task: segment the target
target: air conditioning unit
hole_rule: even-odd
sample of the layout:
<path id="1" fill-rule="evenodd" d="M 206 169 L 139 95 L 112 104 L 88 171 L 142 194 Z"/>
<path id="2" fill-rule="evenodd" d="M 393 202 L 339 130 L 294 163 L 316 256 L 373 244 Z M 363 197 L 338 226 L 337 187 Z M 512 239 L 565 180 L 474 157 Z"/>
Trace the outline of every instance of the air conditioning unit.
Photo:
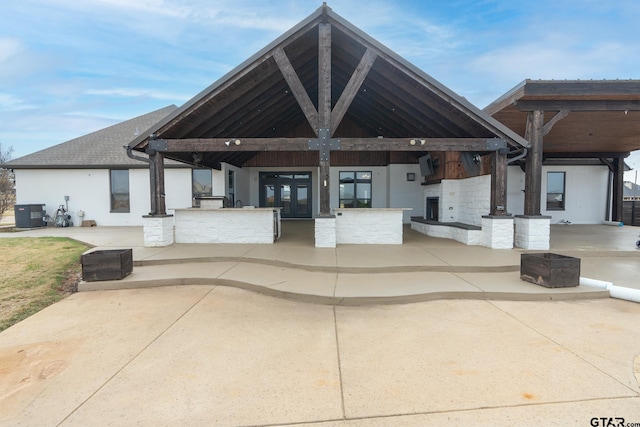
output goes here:
<path id="1" fill-rule="evenodd" d="M 45 225 L 44 218 L 46 213 L 45 204 L 26 204 L 22 205 L 15 205 L 14 208 L 16 228 L 31 228 L 44 227 Z"/>

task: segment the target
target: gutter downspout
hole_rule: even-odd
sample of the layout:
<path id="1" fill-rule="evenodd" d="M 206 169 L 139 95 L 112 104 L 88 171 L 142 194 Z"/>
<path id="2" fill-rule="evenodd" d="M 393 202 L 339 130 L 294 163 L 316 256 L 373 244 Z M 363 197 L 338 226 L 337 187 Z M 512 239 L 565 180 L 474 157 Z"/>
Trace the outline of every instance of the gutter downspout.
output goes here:
<path id="1" fill-rule="evenodd" d="M 524 147 L 522 153 L 512 158 L 507 160 L 507 164 L 510 164 L 519 160 L 525 157 L 528 153 L 528 148 L 530 147 Z"/>
<path id="2" fill-rule="evenodd" d="M 156 185 L 155 179 L 155 175 L 153 165 L 151 159 L 135 155 L 132 153 L 132 149 L 127 144 L 122 148 L 125 148 L 127 152 L 128 157 L 132 159 L 144 162 L 149 164 L 150 178 L 150 183 L 151 193 L 155 192 Z M 151 194 L 150 200 L 151 208 L 150 215 L 154 215 L 157 214 L 156 198 L 154 194 Z"/>

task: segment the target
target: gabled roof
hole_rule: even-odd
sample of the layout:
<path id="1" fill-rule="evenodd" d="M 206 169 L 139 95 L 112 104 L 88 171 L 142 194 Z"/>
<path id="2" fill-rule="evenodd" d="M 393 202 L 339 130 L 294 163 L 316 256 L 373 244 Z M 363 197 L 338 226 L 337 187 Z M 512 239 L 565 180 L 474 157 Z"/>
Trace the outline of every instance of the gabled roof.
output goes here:
<path id="1" fill-rule="evenodd" d="M 588 153 L 604 154 L 611 153 L 626 153 L 640 149 L 640 80 L 525 80 L 514 88 L 488 106 L 484 110 L 509 128 L 521 135 L 525 134 L 528 112 L 535 108 L 545 111 L 545 123 L 549 123 L 559 111 L 564 110 L 543 140 L 545 154 Z"/>
<path id="2" fill-rule="evenodd" d="M 374 53 L 375 59 L 334 134 L 338 138 L 374 138 L 381 136 L 388 138 L 502 138 L 515 147 L 526 146 L 527 142 L 521 137 L 338 15 L 325 5 L 211 85 L 153 127 L 150 131 L 156 138 L 171 139 L 215 138 L 274 138 L 315 137 L 315 131 L 293 93 L 283 74 L 282 65 L 275 55 L 286 56 L 314 107 L 318 109 L 319 52 L 319 24 L 331 24 L 331 100 L 334 107 L 366 52 Z M 240 164 L 253 153 L 209 153 L 209 163 L 224 162 Z M 143 151 L 149 140 L 149 134 L 138 136 L 129 147 Z M 166 154 L 189 162 L 190 154 L 186 151 L 182 157 L 174 153 Z"/>
<path id="3" fill-rule="evenodd" d="M 128 144 L 138 135 L 142 133 L 147 134 L 146 130 L 155 124 L 177 108 L 174 104 L 163 108 L 108 127 L 37 152 L 7 162 L 4 166 L 14 169 L 71 168 L 93 168 L 136 167 L 148 168 L 148 164 L 128 157 L 124 147 Z"/>

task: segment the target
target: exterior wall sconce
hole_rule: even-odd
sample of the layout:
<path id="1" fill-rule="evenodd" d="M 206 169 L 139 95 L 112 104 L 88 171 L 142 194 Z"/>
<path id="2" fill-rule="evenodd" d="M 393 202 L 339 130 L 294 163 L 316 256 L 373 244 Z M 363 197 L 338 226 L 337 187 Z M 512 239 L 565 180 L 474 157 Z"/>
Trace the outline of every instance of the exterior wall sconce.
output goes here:
<path id="1" fill-rule="evenodd" d="M 416 177 L 415 173 L 407 173 L 406 176 L 406 180 L 409 181 L 415 181 L 415 177 Z"/>

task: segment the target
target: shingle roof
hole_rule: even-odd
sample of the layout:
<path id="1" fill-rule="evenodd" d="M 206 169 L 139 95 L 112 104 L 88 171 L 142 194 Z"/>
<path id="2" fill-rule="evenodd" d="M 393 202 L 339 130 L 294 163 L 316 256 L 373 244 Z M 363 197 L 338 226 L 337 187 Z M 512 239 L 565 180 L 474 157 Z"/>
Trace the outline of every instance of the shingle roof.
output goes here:
<path id="1" fill-rule="evenodd" d="M 640 196 L 640 185 L 630 182 L 626 181 L 628 182 L 624 182 L 623 193 L 623 197 L 633 197 Z"/>
<path id="2" fill-rule="evenodd" d="M 175 104 L 163 108 L 108 127 L 54 146 L 13 160 L 5 164 L 5 167 L 16 169 L 43 168 L 100 168 L 126 166 L 148 168 L 146 163 L 128 158 L 124 146 L 128 144 L 139 134 L 145 131 L 176 109 Z"/>

